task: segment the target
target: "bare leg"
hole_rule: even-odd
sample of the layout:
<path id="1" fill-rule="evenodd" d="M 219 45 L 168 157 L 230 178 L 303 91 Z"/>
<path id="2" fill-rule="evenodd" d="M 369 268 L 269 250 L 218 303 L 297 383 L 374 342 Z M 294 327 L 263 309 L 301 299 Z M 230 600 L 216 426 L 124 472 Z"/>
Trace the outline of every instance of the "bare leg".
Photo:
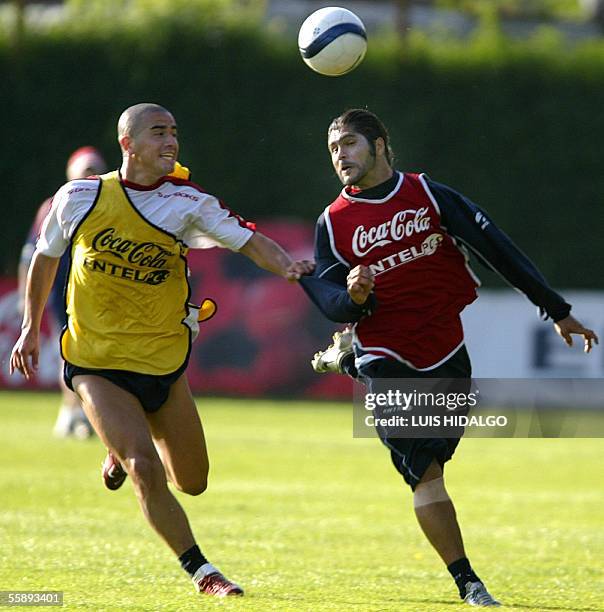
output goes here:
<path id="1" fill-rule="evenodd" d="M 484 607 L 501 605 L 490 594 L 472 568 L 466 556 L 461 533 L 457 520 L 454 506 L 447 494 L 442 481 L 442 470 L 439 464 L 433 460 L 428 469 L 416 487 L 414 501 L 415 510 L 418 521 L 425 535 L 446 565 L 457 585 L 462 599 L 470 605 Z"/>
<path id="2" fill-rule="evenodd" d="M 153 440 L 169 479 L 180 491 L 192 495 L 199 495 L 206 489 L 209 465 L 203 429 L 185 374 L 183 374 L 171 387 L 168 399 L 159 411 L 146 415 Z"/>
<path id="3" fill-rule="evenodd" d="M 105 379 L 94 375 L 80 375 L 73 378 L 73 385 L 82 401 L 85 412 L 101 440 L 110 451 L 114 453 L 130 476 L 141 508 L 148 521 L 176 555 L 180 555 L 195 544 L 188 520 L 183 509 L 168 489 L 164 467 L 154 446 L 144 412 L 139 402 L 134 396 Z"/>
<path id="4" fill-rule="evenodd" d="M 415 508 L 416 517 L 425 535 L 446 565 L 466 556 L 461 533 L 457 520 L 454 506 L 451 500 L 426 504 Z M 439 464 L 434 460 L 428 468 L 416 488 L 416 494 L 424 484 L 432 480 L 442 477 L 443 473 Z"/>

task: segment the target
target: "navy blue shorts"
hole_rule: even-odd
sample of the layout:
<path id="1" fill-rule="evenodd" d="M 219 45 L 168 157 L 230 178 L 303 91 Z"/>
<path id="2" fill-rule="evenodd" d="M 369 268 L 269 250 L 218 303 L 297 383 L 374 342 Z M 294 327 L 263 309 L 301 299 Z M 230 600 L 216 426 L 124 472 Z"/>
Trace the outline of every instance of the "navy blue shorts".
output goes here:
<path id="1" fill-rule="evenodd" d="M 72 379 L 79 375 L 93 375 L 102 377 L 135 396 L 141 404 L 145 411 L 150 413 L 158 411 L 166 401 L 171 387 L 186 370 L 188 359 L 179 369 L 173 373 L 165 375 L 148 375 L 124 370 L 106 369 L 90 369 L 77 366 L 65 361 L 63 373 L 64 380 L 68 388 L 73 390 Z"/>
<path id="2" fill-rule="evenodd" d="M 387 437 L 377 428 L 380 438 L 386 447 L 390 450 L 392 463 L 413 491 L 434 458 L 443 469 L 446 462 L 451 459 L 461 438 L 409 438 Z M 463 345 L 450 359 L 435 369 L 423 372 L 415 370 L 396 360 L 387 358 L 378 359 L 361 366 L 359 379 L 368 386 L 370 392 L 375 392 L 379 379 L 416 378 L 464 379 L 461 384 L 467 383 L 468 389 L 471 383 L 471 363 L 466 349 Z"/>

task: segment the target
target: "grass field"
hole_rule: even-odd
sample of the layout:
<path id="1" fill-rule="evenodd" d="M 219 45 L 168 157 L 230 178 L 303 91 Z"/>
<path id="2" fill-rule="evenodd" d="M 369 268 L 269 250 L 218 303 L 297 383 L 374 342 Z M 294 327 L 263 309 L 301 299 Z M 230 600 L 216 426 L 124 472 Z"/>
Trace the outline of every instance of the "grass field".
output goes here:
<path id="1" fill-rule="evenodd" d="M 135 610 L 324 611 L 450 611 L 463 609 L 447 572 L 420 533 L 412 511 L 410 495 L 390 465 L 388 455 L 377 440 L 353 439 L 351 407 L 345 405 L 263 401 L 199 400 L 212 462 L 209 490 L 200 497 L 178 496 L 188 513 L 203 551 L 228 575 L 246 587 L 246 598 L 219 600 L 198 596 L 175 560 L 142 519 L 129 482 L 116 493 L 103 489 L 98 469 L 104 453 L 99 442 L 58 441 L 49 436 L 58 402 L 58 395 L 0 392 L 0 590 L 59 590 L 65 593 L 65 608 L 101 611 Z M 601 439 L 470 439 L 463 441 L 448 469 L 448 489 L 456 503 L 470 558 L 491 591 L 512 609 L 527 611 L 604 610 L 604 468 Z"/>

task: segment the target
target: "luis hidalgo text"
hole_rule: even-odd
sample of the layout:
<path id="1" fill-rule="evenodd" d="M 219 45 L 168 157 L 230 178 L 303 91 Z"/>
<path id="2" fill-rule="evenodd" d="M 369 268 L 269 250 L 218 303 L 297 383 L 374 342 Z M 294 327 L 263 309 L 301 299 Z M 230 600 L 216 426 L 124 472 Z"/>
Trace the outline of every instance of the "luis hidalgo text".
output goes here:
<path id="1" fill-rule="evenodd" d="M 380 418 L 373 415 L 366 415 L 365 420 L 366 426 L 371 427 L 379 426 L 384 427 L 416 428 L 427 427 L 505 427 L 508 423 L 507 417 L 503 415 L 474 415 L 470 416 L 462 415 L 413 415 L 409 416 L 393 415 L 389 417 Z"/>

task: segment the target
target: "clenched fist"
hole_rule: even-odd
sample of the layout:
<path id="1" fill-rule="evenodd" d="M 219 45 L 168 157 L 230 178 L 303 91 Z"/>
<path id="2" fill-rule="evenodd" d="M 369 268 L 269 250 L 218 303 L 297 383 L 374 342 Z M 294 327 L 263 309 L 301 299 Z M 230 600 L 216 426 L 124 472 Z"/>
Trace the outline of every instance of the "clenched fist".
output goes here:
<path id="1" fill-rule="evenodd" d="M 365 303 L 374 287 L 374 275 L 367 266 L 359 265 L 351 270 L 347 277 L 347 290 L 352 300 L 357 304 L 361 305 Z"/>

